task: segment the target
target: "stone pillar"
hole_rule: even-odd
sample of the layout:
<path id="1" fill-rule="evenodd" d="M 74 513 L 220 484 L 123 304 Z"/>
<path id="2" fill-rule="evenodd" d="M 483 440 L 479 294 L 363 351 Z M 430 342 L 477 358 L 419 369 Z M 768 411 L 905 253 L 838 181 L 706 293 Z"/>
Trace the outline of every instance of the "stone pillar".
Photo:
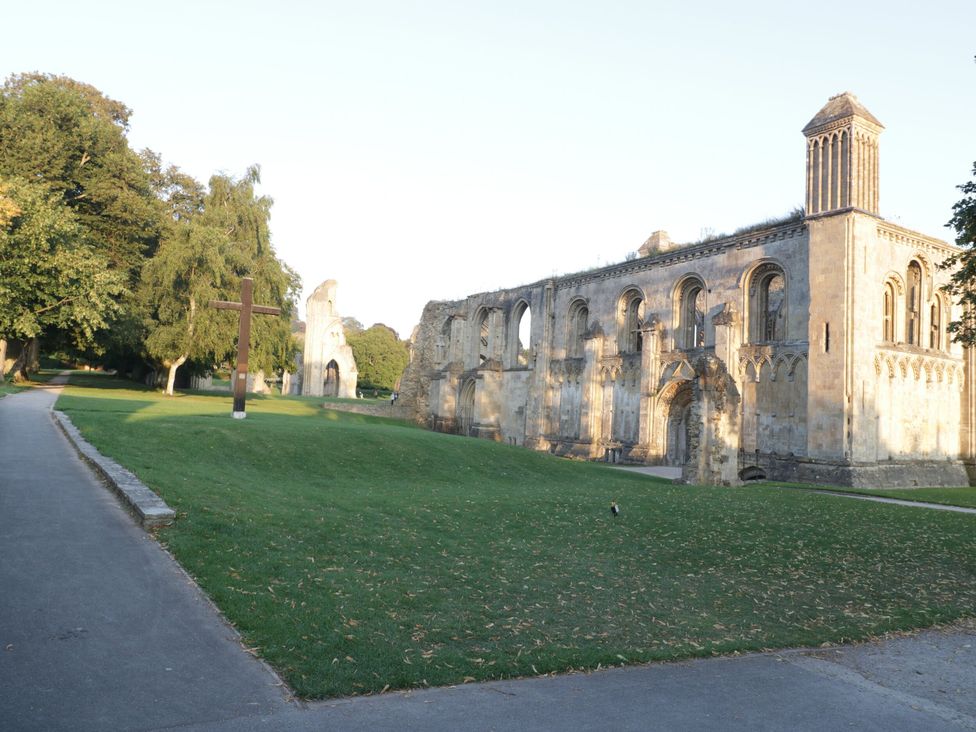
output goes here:
<path id="1" fill-rule="evenodd" d="M 961 402 L 962 410 L 960 421 L 960 456 L 966 464 L 971 484 L 976 478 L 976 389 L 974 389 L 974 377 L 976 377 L 976 348 L 964 348 L 964 377 L 963 390 Z"/>
<path id="2" fill-rule="evenodd" d="M 739 352 L 741 337 L 740 316 L 732 302 L 726 302 L 721 311 L 712 318 L 715 334 L 715 356 L 724 363 L 726 369 L 735 383 L 737 389 L 741 390 L 738 365 L 739 361 Z"/>
<path id="3" fill-rule="evenodd" d="M 589 443 L 593 446 L 599 441 L 599 433 L 602 417 L 602 384 L 600 383 L 598 365 L 603 355 L 603 333 L 599 329 L 587 335 L 584 340 L 584 364 L 582 374 L 580 378 L 581 395 L 580 422 L 580 441 Z M 589 452 L 590 456 L 596 456 L 592 450 L 597 448 L 592 447 Z"/>
<path id="4" fill-rule="evenodd" d="M 555 292 L 554 281 L 550 280 L 543 288 L 541 304 L 534 301 L 531 305 L 533 314 L 537 312 L 541 315 L 533 317 L 532 325 L 534 349 L 532 366 L 533 370 L 529 390 L 529 398 L 526 407 L 526 425 L 525 446 L 537 450 L 548 450 L 549 444 L 545 438 L 546 426 L 546 415 L 551 413 L 553 396 L 551 366 L 555 315 L 554 308 Z"/>
<path id="5" fill-rule="evenodd" d="M 641 376 L 639 389 L 638 444 L 630 453 L 630 459 L 634 461 L 647 462 L 652 454 L 651 444 L 653 432 L 653 404 L 660 378 L 660 355 L 664 325 L 655 316 L 643 324 L 640 335 L 642 340 L 641 353 Z"/>
<path id="6" fill-rule="evenodd" d="M 696 376 L 694 387 L 695 395 L 691 406 L 689 437 L 689 460 L 682 470 L 682 482 L 709 485 L 733 486 L 739 483 L 738 475 L 739 411 L 741 402 L 738 391 L 723 362 L 713 357 L 705 356 L 698 359 L 694 365 Z"/>

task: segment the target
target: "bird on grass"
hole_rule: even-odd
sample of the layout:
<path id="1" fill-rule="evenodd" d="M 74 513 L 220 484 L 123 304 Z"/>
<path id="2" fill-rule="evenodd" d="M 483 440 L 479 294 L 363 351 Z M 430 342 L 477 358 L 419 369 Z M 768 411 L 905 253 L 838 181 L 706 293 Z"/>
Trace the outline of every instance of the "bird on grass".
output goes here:
<path id="1" fill-rule="evenodd" d="M 610 511 L 613 517 L 617 517 L 620 511 L 618 504 L 614 501 L 612 501 L 610 507 Z"/>

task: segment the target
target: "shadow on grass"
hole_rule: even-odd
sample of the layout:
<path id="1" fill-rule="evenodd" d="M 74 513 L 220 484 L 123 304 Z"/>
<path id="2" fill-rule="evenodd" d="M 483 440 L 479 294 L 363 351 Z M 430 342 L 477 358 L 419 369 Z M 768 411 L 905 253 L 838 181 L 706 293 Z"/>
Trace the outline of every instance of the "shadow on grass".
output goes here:
<path id="1" fill-rule="evenodd" d="M 319 399 L 268 397 L 256 400 L 254 418 L 236 422 L 225 417 L 229 396 L 184 394 L 172 399 L 145 390 L 73 389 L 62 398 L 77 406 L 77 425 L 99 450 L 130 468 L 176 510 L 180 518 L 158 536 L 241 632 L 245 642 L 276 668 L 300 697 L 312 698 L 574 670 L 629 663 L 838 641 L 956 619 L 976 608 L 976 544 L 971 517 L 930 513 L 883 504 L 819 499 L 806 493 L 753 485 L 735 489 L 677 486 L 642 475 L 477 439 L 413 429 L 391 420 L 323 409 Z M 101 410 L 96 400 L 141 409 L 140 424 L 108 404 Z M 610 500 L 620 503 L 620 517 L 610 516 Z"/>

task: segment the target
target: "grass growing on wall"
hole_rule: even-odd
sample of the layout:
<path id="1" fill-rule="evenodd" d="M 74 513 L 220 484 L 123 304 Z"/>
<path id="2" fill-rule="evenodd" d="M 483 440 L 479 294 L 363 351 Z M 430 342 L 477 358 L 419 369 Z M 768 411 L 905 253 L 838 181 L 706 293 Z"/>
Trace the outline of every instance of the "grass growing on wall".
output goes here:
<path id="1" fill-rule="evenodd" d="M 268 397 L 249 400 L 247 420 L 230 420 L 230 397 L 198 394 L 167 398 L 108 379 L 89 378 L 65 391 L 58 404 L 99 449 L 136 472 L 178 512 L 178 521 L 158 535 L 242 633 L 245 643 L 273 665 L 301 697 L 314 698 L 768 648 L 840 641 L 947 621 L 972 613 L 976 603 L 976 518 L 758 486 L 730 489 L 678 486 L 602 466 L 563 460 L 506 445 L 427 432 L 402 423 L 323 409 L 311 401 Z M 622 507 L 617 520 L 608 512 L 611 499 Z"/>

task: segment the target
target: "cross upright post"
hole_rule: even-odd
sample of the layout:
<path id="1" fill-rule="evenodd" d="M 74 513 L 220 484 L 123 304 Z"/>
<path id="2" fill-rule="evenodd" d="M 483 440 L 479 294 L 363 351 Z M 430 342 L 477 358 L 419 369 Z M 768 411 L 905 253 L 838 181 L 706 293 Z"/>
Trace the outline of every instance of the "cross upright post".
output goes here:
<path id="1" fill-rule="evenodd" d="M 218 309 L 240 310 L 237 364 L 233 386 L 233 408 L 232 417 L 236 419 L 244 419 L 246 415 L 245 407 L 246 385 L 250 332 L 251 313 L 275 315 L 280 315 L 282 309 L 268 306 L 253 305 L 253 278 L 246 277 L 241 280 L 241 302 L 217 301 L 211 301 L 210 305 Z"/>

